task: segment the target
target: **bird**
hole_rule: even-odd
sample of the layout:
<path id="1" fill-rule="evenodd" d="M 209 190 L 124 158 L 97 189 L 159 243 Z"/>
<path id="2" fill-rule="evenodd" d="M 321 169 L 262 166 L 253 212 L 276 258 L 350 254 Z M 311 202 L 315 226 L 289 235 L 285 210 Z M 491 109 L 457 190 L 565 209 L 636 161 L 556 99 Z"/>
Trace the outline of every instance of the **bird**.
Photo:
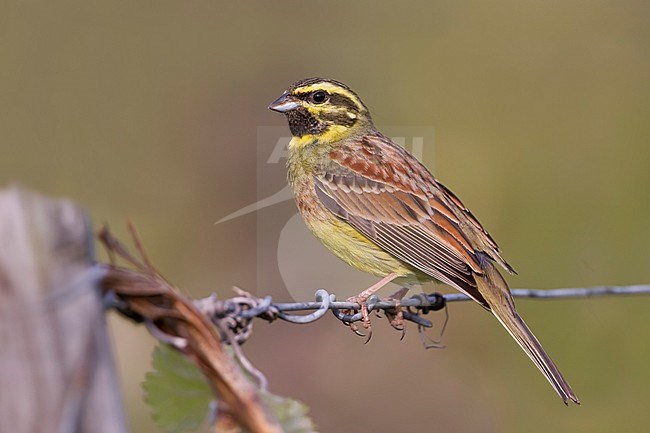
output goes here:
<path id="1" fill-rule="evenodd" d="M 268 108 L 285 115 L 292 137 L 288 145 L 287 175 L 299 212 L 310 230 L 331 252 L 356 269 L 381 277 L 380 281 L 352 298 L 364 307 L 369 296 L 391 281 L 398 283 L 433 281 L 444 283 L 464 293 L 494 315 L 542 373 L 567 406 L 569 401 L 580 404 L 578 398 L 555 364 L 518 313 L 508 285 L 496 266 L 511 274 L 516 273 L 503 257 L 497 243 L 456 195 L 436 179 L 425 166 L 404 148 L 379 132 L 374 124 L 369 110 L 356 93 L 343 83 L 329 79 L 314 77 L 298 81 L 289 86 Z"/>

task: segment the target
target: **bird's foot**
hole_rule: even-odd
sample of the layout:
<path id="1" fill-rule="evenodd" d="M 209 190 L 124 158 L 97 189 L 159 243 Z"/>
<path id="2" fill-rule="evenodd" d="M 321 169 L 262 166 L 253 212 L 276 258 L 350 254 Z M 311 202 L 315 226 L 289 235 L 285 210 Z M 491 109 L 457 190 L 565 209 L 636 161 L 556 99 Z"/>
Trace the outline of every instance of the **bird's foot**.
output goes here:
<path id="1" fill-rule="evenodd" d="M 395 301 L 395 308 L 391 310 L 386 310 L 385 313 L 387 319 L 392 327 L 397 330 L 402 332 L 401 340 L 404 338 L 406 328 L 405 328 L 403 311 L 400 302 L 405 295 L 409 289 L 404 287 L 391 294 L 381 299 L 383 300 L 390 301 Z"/>
<path id="2" fill-rule="evenodd" d="M 362 319 L 361 318 L 363 328 L 367 331 L 367 334 L 362 333 L 359 328 L 356 324 L 352 322 L 348 323 L 348 325 L 352 331 L 356 334 L 360 336 L 368 336 L 365 343 L 369 342 L 372 335 L 372 329 L 371 322 L 369 317 L 368 298 L 371 296 L 363 297 L 360 295 L 348 298 L 347 301 L 348 302 L 359 304 L 361 313 Z"/>
<path id="3" fill-rule="evenodd" d="M 348 302 L 359 304 L 362 317 L 363 328 L 367 330 L 368 336 L 366 343 L 369 341 L 372 335 L 371 322 L 369 316 L 368 300 L 372 295 L 397 277 L 397 274 L 391 273 L 376 283 L 357 295 L 347 299 Z M 360 332 L 358 327 L 353 323 L 348 323 L 350 329 L 358 335 L 363 336 L 364 334 Z"/>

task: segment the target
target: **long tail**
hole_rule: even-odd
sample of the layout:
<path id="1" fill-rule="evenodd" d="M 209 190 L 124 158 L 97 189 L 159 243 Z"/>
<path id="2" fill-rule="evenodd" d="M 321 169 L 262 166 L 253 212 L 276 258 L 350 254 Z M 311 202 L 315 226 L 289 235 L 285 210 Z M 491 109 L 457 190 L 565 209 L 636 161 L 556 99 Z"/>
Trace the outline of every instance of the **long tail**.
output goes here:
<path id="1" fill-rule="evenodd" d="M 579 400 L 552 360 L 547 354 L 537 339 L 516 311 L 514 303 L 506 282 L 493 266 L 487 266 L 485 274 L 476 276 L 478 287 L 494 315 L 510 334 L 543 374 L 567 406 L 569 399 L 579 405 Z"/>

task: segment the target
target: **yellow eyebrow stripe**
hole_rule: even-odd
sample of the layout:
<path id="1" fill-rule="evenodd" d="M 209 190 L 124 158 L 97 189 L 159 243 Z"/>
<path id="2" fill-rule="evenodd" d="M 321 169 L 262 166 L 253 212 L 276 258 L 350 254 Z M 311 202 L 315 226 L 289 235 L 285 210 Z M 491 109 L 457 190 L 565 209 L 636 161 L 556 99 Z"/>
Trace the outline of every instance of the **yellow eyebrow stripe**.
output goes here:
<path id="1" fill-rule="evenodd" d="M 334 93 L 342 95 L 346 97 L 352 101 L 357 107 L 360 111 L 364 111 L 364 107 L 357 96 L 352 92 L 340 86 L 327 82 L 321 82 L 313 84 L 299 87 L 293 91 L 298 94 L 308 93 L 319 90 L 324 90 L 330 93 Z"/>

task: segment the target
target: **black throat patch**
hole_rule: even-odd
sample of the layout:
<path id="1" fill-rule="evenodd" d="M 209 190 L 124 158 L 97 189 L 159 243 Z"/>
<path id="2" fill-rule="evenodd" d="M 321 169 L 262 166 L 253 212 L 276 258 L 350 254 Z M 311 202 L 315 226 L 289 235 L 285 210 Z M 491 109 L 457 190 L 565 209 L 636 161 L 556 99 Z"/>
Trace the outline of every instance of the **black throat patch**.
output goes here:
<path id="1" fill-rule="evenodd" d="M 317 135 L 321 134 L 325 131 L 332 125 L 342 125 L 348 127 L 352 127 L 357 121 L 356 117 L 352 118 L 343 112 L 321 113 L 320 118 L 316 117 L 305 108 L 301 107 L 286 113 L 290 129 L 293 136 L 301 137 L 305 135 Z"/>
<path id="2" fill-rule="evenodd" d="M 308 134 L 313 135 L 317 135 L 323 132 L 327 127 L 327 125 L 321 122 L 305 108 L 300 107 L 286 113 L 287 118 L 290 130 L 293 136 L 300 137 Z"/>

